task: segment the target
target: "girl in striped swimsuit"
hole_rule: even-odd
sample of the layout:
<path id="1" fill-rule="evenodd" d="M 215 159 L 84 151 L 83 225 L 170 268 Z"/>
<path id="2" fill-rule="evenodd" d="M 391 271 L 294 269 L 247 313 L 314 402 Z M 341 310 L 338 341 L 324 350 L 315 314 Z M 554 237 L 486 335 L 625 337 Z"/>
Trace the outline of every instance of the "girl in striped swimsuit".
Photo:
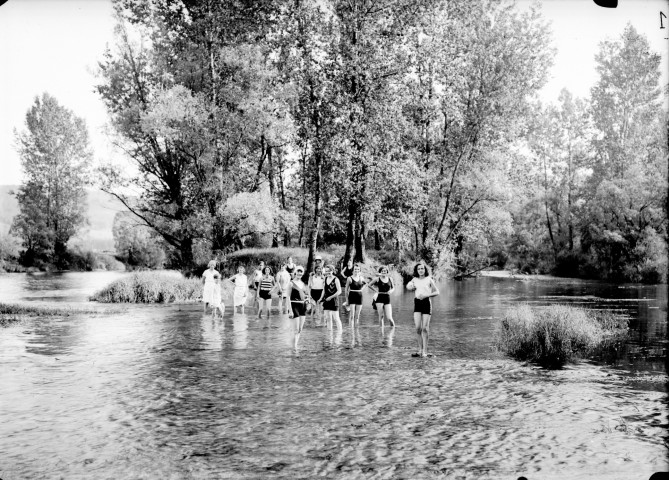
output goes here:
<path id="1" fill-rule="evenodd" d="M 275 280 L 273 276 L 271 267 L 265 266 L 263 269 L 262 276 L 259 281 L 256 296 L 259 305 L 258 312 L 258 318 L 261 318 L 264 309 L 268 319 L 271 307 L 272 293 L 277 289 Z"/>

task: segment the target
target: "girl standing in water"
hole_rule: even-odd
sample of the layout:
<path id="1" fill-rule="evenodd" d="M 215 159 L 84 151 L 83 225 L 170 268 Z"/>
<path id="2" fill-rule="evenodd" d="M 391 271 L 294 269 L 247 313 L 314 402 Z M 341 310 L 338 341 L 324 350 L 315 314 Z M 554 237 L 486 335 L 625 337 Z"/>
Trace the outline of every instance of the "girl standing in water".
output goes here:
<path id="1" fill-rule="evenodd" d="M 342 292 L 339 280 L 334 273 L 334 266 L 330 265 L 327 265 L 324 270 L 325 276 L 323 294 L 322 292 L 321 301 L 323 305 L 324 317 L 328 328 L 332 328 L 332 320 L 336 322 L 338 330 L 342 329 L 341 322 L 339 316 L 338 297 Z"/>
<path id="2" fill-rule="evenodd" d="M 384 315 L 388 320 L 393 328 L 395 325 L 392 315 L 392 306 L 390 303 L 390 295 L 394 290 L 394 285 L 392 280 L 389 276 L 389 271 L 388 267 L 383 266 L 378 269 L 379 276 L 372 281 L 369 285 L 370 289 L 376 287 L 377 295 L 375 301 L 376 309 L 378 314 L 380 325 L 384 327 Z"/>
<path id="3" fill-rule="evenodd" d="M 311 310 L 311 319 L 313 320 L 314 314 L 315 312 L 317 317 L 319 312 L 317 311 L 321 309 L 319 302 L 323 291 L 325 278 L 323 275 L 322 267 L 316 266 L 314 272 L 309 278 L 308 284 L 310 296 L 315 302 L 315 306 Z"/>
<path id="4" fill-rule="evenodd" d="M 217 313 L 220 312 L 222 319 L 223 317 L 225 307 L 222 301 L 221 292 L 220 276 L 217 272 L 214 276 L 214 283 L 212 295 L 211 299 L 212 315 L 213 319 L 217 318 Z"/>
<path id="5" fill-rule="evenodd" d="M 360 273 L 361 269 L 359 264 L 355 264 L 352 268 L 352 275 L 347 278 L 345 290 L 345 297 L 347 300 L 347 304 L 350 308 L 349 315 L 349 325 L 354 326 L 358 323 L 358 325 L 362 306 L 362 290 L 367 284 L 367 283 Z"/>
<path id="6" fill-rule="evenodd" d="M 279 298 L 279 308 L 281 313 L 287 313 L 290 306 L 289 304 L 288 289 L 289 284 L 292 278 L 291 274 L 286 270 L 286 265 L 284 265 L 279 272 L 276 277 L 276 281 L 278 285 L 280 295 Z"/>
<path id="7" fill-rule="evenodd" d="M 307 287 L 301 279 L 304 272 L 304 268 L 296 265 L 294 277 L 289 284 L 288 289 L 288 294 L 291 304 L 291 310 L 289 310 L 289 318 L 294 319 L 293 325 L 294 333 L 294 348 L 297 349 L 299 338 L 305 322 L 305 311 L 306 291 Z"/>
<path id="8" fill-rule="evenodd" d="M 261 318 L 263 310 L 265 311 L 268 319 L 271 309 L 272 295 L 276 288 L 275 281 L 271 267 L 265 265 L 258 286 L 256 297 L 259 306 L 258 309 L 258 318 Z"/>
<path id="9" fill-rule="evenodd" d="M 427 349 L 429 334 L 429 326 L 432 312 L 431 297 L 439 295 L 439 291 L 435 283 L 429 273 L 428 267 L 425 263 L 421 262 L 415 265 L 413 275 L 414 278 L 407 284 L 407 289 L 415 291 L 414 308 L 414 320 L 418 337 L 419 351 L 412 356 L 428 357 Z"/>
<path id="10" fill-rule="evenodd" d="M 290 274 L 292 275 L 294 272 L 296 266 L 294 262 L 292 257 L 288 257 L 287 260 L 285 267 L 286 265 L 286 271 Z"/>
<path id="11" fill-rule="evenodd" d="M 203 310 L 206 314 L 207 306 L 212 303 L 212 298 L 214 287 L 214 278 L 216 274 L 220 276 L 219 272 L 215 269 L 217 261 L 211 260 L 208 264 L 208 269 L 204 271 L 202 275 L 203 291 L 203 295 L 202 299 L 204 306 Z"/>
<path id="12" fill-rule="evenodd" d="M 228 279 L 230 281 L 234 283 L 233 302 L 233 313 L 236 311 L 237 307 L 241 307 L 241 313 L 244 314 L 244 307 L 247 299 L 248 291 L 248 282 L 244 267 L 239 265 L 238 269 L 238 273 Z"/>

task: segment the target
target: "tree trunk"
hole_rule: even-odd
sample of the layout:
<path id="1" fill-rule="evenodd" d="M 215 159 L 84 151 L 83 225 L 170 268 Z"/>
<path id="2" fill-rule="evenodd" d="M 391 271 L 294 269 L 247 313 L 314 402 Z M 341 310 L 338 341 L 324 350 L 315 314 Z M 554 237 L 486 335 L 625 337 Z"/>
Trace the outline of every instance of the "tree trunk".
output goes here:
<path id="1" fill-rule="evenodd" d="M 300 225 L 298 245 L 301 247 L 303 246 L 305 228 L 306 216 L 307 183 L 307 171 L 306 152 L 306 148 L 304 148 L 302 156 L 302 170 L 303 174 L 302 191 L 302 202 L 300 220 Z"/>
<path id="2" fill-rule="evenodd" d="M 547 226 L 553 249 L 554 255 L 554 261 L 557 262 L 557 248 L 552 230 L 552 226 L 549 214 L 548 197 L 547 169 L 546 160 L 544 157 L 544 187 L 545 193 L 544 197 L 545 211 Z"/>
<path id="3" fill-rule="evenodd" d="M 377 251 L 381 250 L 381 244 L 380 235 L 377 228 L 374 230 L 375 240 L 375 250 Z"/>
<path id="4" fill-rule="evenodd" d="M 348 215 L 346 231 L 346 240 L 344 257 L 343 260 L 345 266 L 353 256 L 354 236 L 355 218 L 356 206 L 353 199 L 349 199 Z"/>
<path id="5" fill-rule="evenodd" d="M 185 269 L 189 269 L 193 267 L 194 262 L 193 253 L 192 246 L 193 248 L 193 238 L 187 237 L 182 239 L 179 250 L 180 256 L 181 267 Z"/>
<path id="6" fill-rule="evenodd" d="M 264 136 L 261 136 L 261 156 L 259 160 L 255 179 L 251 191 L 255 191 L 259 189 L 260 179 L 266 156 L 265 140 Z"/>
<path id="7" fill-rule="evenodd" d="M 322 176 L 322 152 L 318 150 L 314 154 L 315 168 L 314 182 L 312 186 L 314 193 L 314 210 L 313 223 L 308 247 L 309 249 L 308 259 L 303 278 L 307 279 L 309 274 L 312 270 L 313 260 L 316 253 L 318 236 L 320 228 L 321 218 L 322 202 L 320 190 L 321 190 Z"/>
<path id="8" fill-rule="evenodd" d="M 355 241 L 354 239 L 355 251 L 354 262 L 360 263 L 364 263 L 365 259 L 365 229 L 364 222 L 362 216 L 361 208 L 358 207 L 356 212 L 355 233 Z"/>

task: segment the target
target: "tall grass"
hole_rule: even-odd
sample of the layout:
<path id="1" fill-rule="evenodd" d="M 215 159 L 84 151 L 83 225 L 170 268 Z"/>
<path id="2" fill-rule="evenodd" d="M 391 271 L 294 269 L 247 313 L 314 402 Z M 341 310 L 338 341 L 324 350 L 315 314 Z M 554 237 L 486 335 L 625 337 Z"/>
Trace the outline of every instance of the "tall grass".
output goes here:
<path id="1" fill-rule="evenodd" d="M 566 305 L 552 305 L 544 307 L 531 307 L 527 305 L 519 305 L 509 309 L 499 323 L 495 333 L 495 341 L 497 348 L 515 358 L 532 361 L 548 368 L 559 368 L 570 362 L 588 355 L 597 347 L 615 336 L 619 337 L 627 331 L 627 319 L 607 313 L 593 311 Z"/>
<path id="2" fill-rule="evenodd" d="M 194 278 L 185 278 L 179 272 L 160 271 L 138 272 L 115 281 L 93 295 L 90 300 L 106 303 L 162 303 L 177 302 L 182 303 L 199 301 L 202 296 L 202 284 L 200 279 Z"/>
<path id="3" fill-rule="evenodd" d="M 30 318 L 37 317 L 60 317 L 85 314 L 92 315 L 101 315 L 117 313 L 123 311 L 118 308 L 96 308 L 77 306 L 73 306 L 65 304 L 41 304 L 37 305 L 25 304 L 0 303 L 0 326 L 4 326 Z"/>

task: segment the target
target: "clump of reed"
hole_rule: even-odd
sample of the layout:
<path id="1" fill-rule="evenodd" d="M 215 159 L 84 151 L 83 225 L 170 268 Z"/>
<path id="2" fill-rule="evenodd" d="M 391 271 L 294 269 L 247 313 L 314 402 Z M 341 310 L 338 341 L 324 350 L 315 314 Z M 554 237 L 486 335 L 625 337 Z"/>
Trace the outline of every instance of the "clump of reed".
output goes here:
<path id="1" fill-rule="evenodd" d="M 116 280 L 90 297 L 90 300 L 105 303 L 169 303 L 173 302 L 184 303 L 199 301 L 202 296 L 202 283 L 200 279 L 194 278 L 186 278 L 178 272 L 160 271 L 138 272 Z"/>
<path id="2" fill-rule="evenodd" d="M 498 349 L 517 359 L 535 362 L 546 368 L 560 368 L 567 363 L 585 357 L 601 345 L 609 342 L 611 338 L 620 338 L 627 333 L 627 318 L 614 315 L 609 312 L 601 312 L 565 305 L 551 305 L 543 307 L 532 307 L 523 304 L 509 309 L 499 323 L 495 333 L 495 343 Z"/>
<path id="3" fill-rule="evenodd" d="M 83 314 L 94 315 L 101 315 L 117 313 L 121 311 L 119 308 L 96 308 L 84 307 L 76 305 L 60 304 L 26 304 L 0 303 L 0 326 L 6 326 L 29 318 L 40 317 L 64 317 Z"/>

